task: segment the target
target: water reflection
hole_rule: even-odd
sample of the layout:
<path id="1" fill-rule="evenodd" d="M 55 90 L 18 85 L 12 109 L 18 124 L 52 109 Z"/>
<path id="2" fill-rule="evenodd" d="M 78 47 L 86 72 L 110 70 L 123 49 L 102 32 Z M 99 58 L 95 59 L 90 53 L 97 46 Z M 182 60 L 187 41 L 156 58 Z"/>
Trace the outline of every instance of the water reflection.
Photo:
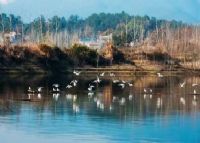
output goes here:
<path id="1" fill-rule="evenodd" d="M 200 77 L 190 76 L 172 76 L 160 78 L 156 76 L 121 77 L 113 77 L 110 79 L 105 77 L 100 84 L 95 84 L 94 94 L 88 95 L 88 85 L 97 77 L 81 77 L 77 78 L 78 84 L 72 88 L 65 88 L 75 77 L 63 75 L 55 76 L 4 76 L 0 77 L 0 126 L 6 128 L 12 128 L 8 131 L 18 130 L 12 134 L 17 134 L 26 138 L 30 137 L 26 133 L 26 131 L 36 136 L 40 133 L 38 140 L 42 138 L 48 142 L 52 135 L 56 135 L 64 139 L 75 140 L 78 142 L 131 142 L 134 140 L 137 142 L 196 142 L 200 141 L 200 134 L 199 136 L 200 127 L 199 123 L 200 119 L 200 104 L 199 96 L 200 91 L 198 86 L 191 86 L 195 83 L 200 83 Z M 38 87 L 44 87 L 42 93 L 27 93 L 29 85 L 34 89 Z M 125 85 L 125 88 L 121 88 L 114 81 L 124 81 L 132 84 L 132 86 Z M 60 93 L 52 92 L 52 85 L 56 83 L 59 84 Z M 12 142 L 12 138 L 4 134 L 5 138 L 4 142 Z M 186 83 L 182 88 L 179 84 L 184 82 Z M 60 140 L 50 140 L 57 143 Z M 174 132 L 179 132 L 179 134 L 174 135 Z M 96 136 L 96 141 L 91 135 Z M 37 141 L 34 137 L 32 142 Z M 196 89 L 196 94 L 193 93 Z M 20 142 L 24 141 L 19 139 Z M 0 130 L 0 133 L 4 131 Z"/>

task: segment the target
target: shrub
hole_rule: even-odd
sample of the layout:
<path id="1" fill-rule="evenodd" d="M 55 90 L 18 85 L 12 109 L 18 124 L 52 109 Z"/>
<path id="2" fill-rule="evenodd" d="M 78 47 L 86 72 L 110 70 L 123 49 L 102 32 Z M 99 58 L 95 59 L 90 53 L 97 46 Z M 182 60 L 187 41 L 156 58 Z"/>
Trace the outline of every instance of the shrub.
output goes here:
<path id="1" fill-rule="evenodd" d="M 95 66 L 97 62 L 97 57 L 98 55 L 96 50 L 89 49 L 87 46 L 79 45 L 75 44 L 72 48 L 72 52 L 71 52 L 73 57 L 71 58 L 73 58 L 76 65 L 81 66 L 86 65 L 84 64 L 89 65 Z"/>

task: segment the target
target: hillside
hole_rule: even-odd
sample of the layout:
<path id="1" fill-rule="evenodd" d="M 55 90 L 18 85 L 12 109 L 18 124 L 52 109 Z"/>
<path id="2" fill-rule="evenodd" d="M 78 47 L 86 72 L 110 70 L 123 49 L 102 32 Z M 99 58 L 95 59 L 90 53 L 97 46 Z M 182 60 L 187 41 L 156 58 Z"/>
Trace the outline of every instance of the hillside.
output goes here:
<path id="1" fill-rule="evenodd" d="M 76 68 L 82 68 L 86 67 L 90 68 L 103 67 L 120 67 L 125 69 L 129 68 L 135 70 L 141 71 L 182 70 L 200 70 L 200 38 L 199 40 L 200 28 L 198 25 L 191 25 L 177 21 L 160 20 L 153 17 L 143 16 L 132 16 L 124 12 L 113 14 L 107 13 L 93 14 L 87 18 L 83 19 L 75 15 L 70 16 L 68 19 L 61 17 L 55 16 L 47 20 L 42 16 L 37 18 L 29 23 L 24 23 L 19 16 L 1 14 L 0 19 L 0 64 L 2 72 L 13 71 L 28 72 L 67 71 Z M 93 39 L 97 40 L 98 36 L 112 34 L 112 40 L 105 44 L 99 53 L 95 48 L 77 44 L 82 39 Z M 105 54 L 107 44 L 111 44 L 113 49 L 112 48 L 111 52 L 107 58 Z"/>

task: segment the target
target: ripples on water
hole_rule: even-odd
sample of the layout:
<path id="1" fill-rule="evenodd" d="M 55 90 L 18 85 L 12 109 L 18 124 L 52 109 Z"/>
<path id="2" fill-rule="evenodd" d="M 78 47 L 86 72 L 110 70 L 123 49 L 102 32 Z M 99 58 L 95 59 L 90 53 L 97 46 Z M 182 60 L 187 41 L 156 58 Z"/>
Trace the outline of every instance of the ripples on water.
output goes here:
<path id="1" fill-rule="evenodd" d="M 78 77 L 78 86 L 69 90 L 64 87 L 73 79 L 69 76 L 23 76 L 0 76 L 0 83 L 0 142 L 6 143 L 15 142 L 28 143 L 43 142 L 53 143 L 68 142 L 86 142 L 97 143 L 106 142 L 110 143 L 137 142 L 178 142 L 200 142 L 200 96 L 196 95 L 196 100 L 192 94 L 194 89 L 200 94 L 200 87 L 192 87 L 192 83 L 200 83 L 200 77 L 180 76 L 175 76 L 160 78 L 153 76 L 123 77 L 116 77 L 115 79 L 129 81 L 133 83 L 133 87 L 127 86 L 123 89 L 112 82 L 113 79 L 105 78 L 100 84 L 96 85 L 94 96 L 88 97 L 88 84 L 96 78 L 94 77 Z M 18 100 L 28 98 L 27 91 L 29 85 L 35 89 L 39 86 L 45 87 L 40 99 L 37 94 L 31 96 L 32 102 L 25 102 Z M 61 91 L 60 95 L 56 97 L 50 92 L 54 83 L 60 84 Z M 153 90 L 152 95 L 144 93 L 144 88 Z M 187 82 L 184 88 L 180 88 L 179 84 L 185 81 Z M 77 95 L 77 100 L 73 102 L 70 95 Z M 123 105 L 118 102 L 123 98 L 127 99 Z M 120 99 L 113 102 L 113 97 Z M 133 100 L 128 96 L 133 94 Z"/>

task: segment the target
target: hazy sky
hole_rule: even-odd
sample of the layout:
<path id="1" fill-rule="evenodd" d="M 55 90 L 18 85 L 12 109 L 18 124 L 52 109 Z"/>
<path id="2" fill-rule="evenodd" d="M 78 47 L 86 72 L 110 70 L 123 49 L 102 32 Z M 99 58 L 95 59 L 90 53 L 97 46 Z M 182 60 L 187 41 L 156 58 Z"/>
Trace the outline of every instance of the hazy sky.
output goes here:
<path id="1" fill-rule="evenodd" d="M 42 14 L 43 15 L 49 17 L 56 15 L 68 17 L 72 14 L 77 14 L 81 17 L 85 17 L 93 13 L 106 12 L 114 13 L 124 11 L 132 15 L 141 15 L 141 16 L 145 15 L 154 16 L 160 18 L 171 19 L 182 20 L 187 22 L 200 23 L 200 0 L 0 0 L 1 5 L 0 10 L 7 13 L 13 13 L 16 15 L 20 15 L 25 21 L 29 21 L 38 16 Z"/>

